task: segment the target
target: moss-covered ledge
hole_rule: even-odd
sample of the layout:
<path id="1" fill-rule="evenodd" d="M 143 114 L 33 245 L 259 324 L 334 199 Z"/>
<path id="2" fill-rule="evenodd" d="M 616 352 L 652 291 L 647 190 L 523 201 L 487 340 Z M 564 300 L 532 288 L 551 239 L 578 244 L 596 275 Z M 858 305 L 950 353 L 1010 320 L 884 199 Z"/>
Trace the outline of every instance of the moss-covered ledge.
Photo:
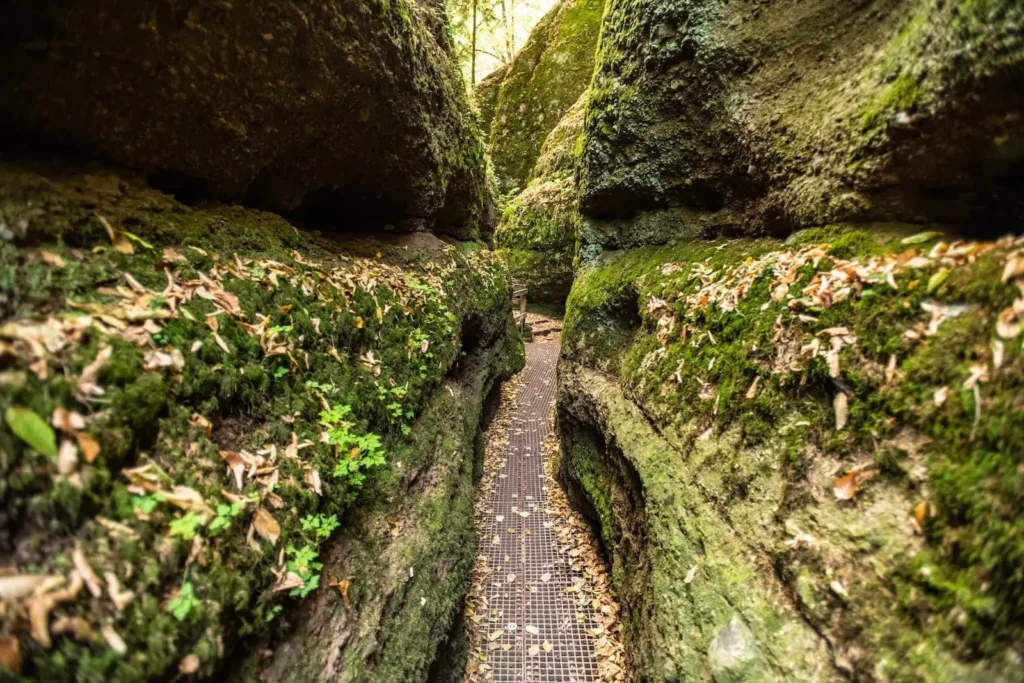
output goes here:
<path id="1" fill-rule="evenodd" d="M 1021 454 L 1024 450 L 1021 329 L 1024 312 L 1022 239 L 1009 237 L 995 242 L 964 242 L 913 226 L 835 226 L 798 233 L 789 240 L 725 240 L 684 243 L 602 255 L 579 275 L 569 298 L 560 370 L 559 413 L 564 432 L 562 477 L 598 526 L 612 560 L 639 675 L 654 678 L 741 680 L 799 679 L 804 675 L 778 667 L 818 658 L 815 642 L 792 635 L 803 621 L 829 646 L 819 674 L 902 680 L 1014 680 L 1021 633 Z M 808 655 L 788 660 L 778 648 L 804 642 Z"/>
<path id="2" fill-rule="evenodd" d="M 399 476 L 384 480 L 366 491 L 365 500 L 326 551 L 323 572 L 342 588 L 319 593 L 294 615 L 295 628 L 267 660 L 257 653 L 249 656 L 238 680 L 308 681 L 312 680 L 391 681 L 425 680 L 439 646 L 451 631 L 465 594 L 476 551 L 473 502 L 474 445 L 484 411 L 484 402 L 494 387 L 522 366 L 522 347 L 513 326 L 499 341 L 482 348 L 470 349 L 413 425 L 410 444 L 392 457 Z M 448 666 L 464 666 L 465 660 Z"/>
<path id="3" fill-rule="evenodd" d="M 100 167 L 6 161 L 0 167 L 0 432 L 1 554 L 17 575 L 3 577 L 6 602 L 0 618 L 5 656 L 17 650 L 23 675 L 42 680 L 118 681 L 164 679 L 181 672 L 220 677 L 232 653 L 290 629 L 303 602 L 328 591 L 361 605 L 375 584 L 332 574 L 336 537 L 360 534 L 362 515 L 382 517 L 381 507 L 409 505 L 426 512 L 447 494 L 454 502 L 470 494 L 462 470 L 473 470 L 459 431 L 447 451 L 415 431 L 457 403 L 467 432 L 489 383 L 521 364 L 521 345 L 509 329 L 509 279 L 492 255 L 474 243 L 447 243 L 429 234 L 336 240 L 298 229 L 274 214 L 214 204 L 190 207 L 146 186 L 137 176 Z M 455 604 L 468 527 L 452 519 L 457 548 L 442 532 L 433 543 L 436 560 L 453 568 L 430 615 L 419 651 L 391 660 L 388 671 L 424 672 Z M 373 665 L 357 661 L 370 652 L 356 648 L 344 655 L 348 669 L 371 677 Z M 382 620 L 386 640 L 402 632 Z"/>

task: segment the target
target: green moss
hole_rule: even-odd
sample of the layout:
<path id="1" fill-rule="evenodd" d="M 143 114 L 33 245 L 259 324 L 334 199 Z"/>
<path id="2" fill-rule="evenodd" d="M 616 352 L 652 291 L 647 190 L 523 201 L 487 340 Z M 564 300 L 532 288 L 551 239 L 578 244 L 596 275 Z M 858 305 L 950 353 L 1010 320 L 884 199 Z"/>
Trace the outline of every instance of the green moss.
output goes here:
<path id="1" fill-rule="evenodd" d="M 593 67 L 594 54 L 604 10 L 604 0 L 564 0 L 553 7 L 537 25 L 509 68 L 502 83 L 491 125 L 489 147 L 501 188 L 505 191 L 526 186 L 547 136 L 589 85 Z"/>
<path id="2" fill-rule="evenodd" d="M 438 452 L 434 447 L 413 449 L 410 428 L 450 372 L 458 372 L 466 354 L 501 343 L 493 368 L 513 367 L 523 352 L 517 336 L 508 336 L 508 276 L 489 253 L 465 244 L 460 249 L 434 240 L 352 241 L 342 244 L 301 232 L 276 216 L 234 207 L 188 208 L 127 178 L 101 172 L 31 168 L 8 164 L 0 168 L 0 208 L 27 218 L 28 228 L 15 244 L 0 244 L 0 313 L 5 324 L 82 320 L 81 307 L 90 307 L 106 331 L 90 328 L 49 351 L 45 378 L 28 368 L 28 348 L 8 331 L 3 341 L 14 343 L 10 366 L 22 379 L 0 385 L 0 410 L 20 404 L 48 417 L 58 406 L 89 416 L 88 432 L 100 445 L 99 457 L 65 477 L 0 426 L 2 492 L 8 504 L 18 567 L 35 572 L 67 573 L 67 554 L 78 541 L 97 574 L 112 570 L 135 597 L 119 615 L 82 597 L 61 608 L 98 628 L 110 623 L 128 644 L 128 655 L 118 657 L 103 641 L 62 638 L 48 651 L 23 638 L 26 673 L 50 680 L 135 680 L 168 676 L 188 652 L 199 655 L 204 673 L 216 672 L 226 645 L 273 630 L 282 607 L 296 602 L 287 592 L 272 592 L 281 547 L 315 548 L 323 539 L 302 528 L 306 515 L 338 516 L 346 526 L 360 513 L 360 497 L 390 485 L 393 498 L 405 476 L 385 466 L 367 470 L 367 482 L 332 475 L 341 455 L 320 438 L 325 406 L 348 406 L 351 433 L 376 436 L 389 463 L 400 457 L 413 469 Z M 215 534 L 202 520 L 192 529 L 202 546 L 175 534 L 187 512 L 133 484 L 125 470 L 148 467 L 160 492 L 188 486 L 213 509 L 230 502 L 224 491 L 253 500 Z M 247 475 L 240 491 L 222 459 L 224 451 L 272 454 L 277 483 Z M 147 289 L 148 336 L 138 345 L 117 335 L 134 282 Z M 257 504 L 270 513 L 281 527 L 278 543 L 245 539 Z M 109 358 L 94 380 L 103 393 L 84 398 L 75 379 L 109 347 Z M 114 251 L 98 216 L 138 237 L 133 255 Z M 168 612 L 167 601 L 188 581 L 198 602 L 182 619 Z M 168 277 L 176 284 L 207 282 L 203 289 L 169 309 Z M 153 367 L 153 351 L 182 354 L 180 369 Z M 209 299 L 221 288 L 237 299 L 238 313 Z M 42 265 L 41 251 L 63 256 L 64 267 Z M 322 497 L 306 483 L 311 468 L 320 472 Z M 304 444 L 297 457 L 282 457 L 294 439 Z M 128 532 L 111 532 L 100 520 L 124 525 Z M 437 605 L 438 614 L 454 610 L 454 598 Z M 267 354 L 271 344 L 282 345 L 280 355 Z"/>
<path id="3" fill-rule="evenodd" d="M 1019 456 L 1024 446 L 1020 380 L 1021 340 L 1003 341 L 1003 367 L 992 368 L 995 318 L 1020 295 L 1014 284 L 1001 282 L 1008 246 L 985 245 L 970 259 L 898 269 L 892 281 L 878 274 L 826 307 L 816 308 L 804 288 L 845 259 L 862 264 L 904 262 L 937 246 L 941 235 L 910 237 L 906 225 L 868 231 L 849 226 L 830 226 L 793 235 L 786 245 L 772 240 L 689 243 L 606 254 L 579 275 L 568 302 L 563 345 L 568 362 L 616 374 L 622 391 L 680 451 L 680 463 L 640 473 L 646 493 L 666 477 L 696 477 L 702 496 L 720 508 L 738 530 L 745 515 L 797 515 L 811 504 L 806 488 L 822 455 L 852 463 L 874 461 L 879 477 L 867 497 L 884 507 L 897 495 L 904 501 L 892 514 L 907 515 L 922 498 L 935 507 L 925 520 L 926 549 L 915 556 L 906 550 L 914 542 L 882 524 L 865 508 L 866 522 L 850 522 L 838 538 L 820 502 L 811 507 L 819 543 L 847 545 L 871 556 L 880 591 L 902 585 L 897 611 L 880 593 L 850 595 L 839 627 L 831 608 L 807 608 L 833 638 L 865 638 L 887 653 L 884 665 L 895 681 L 981 657 L 998 679 L 1001 653 L 1021 636 L 1017 617 L 1024 609 L 1019 588 L 1024 559 L 1016 510 L 1023 504 Z M 598 510 L 609 473 L 590 481 L 587 450 L 573 446 L 574 476 Z M 800 250 L 810 253 L 820 245 L 820 252 L 797 269 L 786 299 L 772 299 L 778 267 Z M 831 331 L 843 327 L 857 338 L 839 354 L 840 376 L 832 378 L 825 357 Z M 836 431 L 832 401 L 838 390 L 849 395 L 849 419 L 844 429 Z M 974 366 L 988 368 L 978 392 L 962 388 Z M 928 331 L 933 306 L 949 306 L 949 318 Z M 602 520 L 602 529 L 617 542 L 625 531 Z M 936 406 L 935 390 L 948 386 L 948 400 Z M 703 454 L 707 443 L 721 445 L 713 456 Z M 795 561 L 786 553 L 783 567 Z"/>

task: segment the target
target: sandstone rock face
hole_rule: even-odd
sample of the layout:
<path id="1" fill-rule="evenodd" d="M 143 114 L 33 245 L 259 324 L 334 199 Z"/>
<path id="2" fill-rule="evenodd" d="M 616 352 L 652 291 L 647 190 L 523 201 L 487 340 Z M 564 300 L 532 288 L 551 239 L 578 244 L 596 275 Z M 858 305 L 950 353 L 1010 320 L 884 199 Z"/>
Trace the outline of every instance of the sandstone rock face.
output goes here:
<path id="1" fill-rule="evenodd" d="M 528 300 L 546 303 L 564 303 L 571 288 L 576 241 L 579 225 L 579 214 L 575 178 L 575 148 L 582 131 L 582 115 L 586 97 L 585 92 L 547 137 L 536 164 L 533 177 L 525 189 L 508 203 L 495 234 L 495 244 L 508 266 L 514 282 L 528 287 Z"/>
<path id="2" fill-rule="evenodd" d="M 903 0 L 868 2 L 610 1 L 587 105 L 578 169 L 580 211 L 575 279 L 568 301 L 559 374 L 562 481 L 601 532 L 625 616 L 627 648 L 638 679 L 677 681 L 1011 681 L 1019 678 L 1022 601 L 1020 458 L 1024 442 L 1020 411 L 1024 294 L 1022 237 L 994 238 L 1024 228 L 1020 174 L 1024 148 L 1024 11 L 1018 2 Z"/>
<path id="3" fill-rule="evenodd" d="M 0 127 L 6 135 L 72 147 L 88 155 L 145 171 L 159 186 L 190 195 L 244 203 L 279 212 L 309 214 L 341 231 L 381 228 L 426 229 L 461 237 L 475 237 L 487 212 L 483 151 L 460 76 L 452 61 L 443 18 L 434 5 L 411 0 L 380 3 L 362 0 L 192 3 L 175 1 L 79 2 L 18 0 L 6 5 L 0 35 L 0 92 Z"/>
<path id="4" fill-rule="evenodd" d="M 559 374 L 558 420 L 562 430 L 561 477 L 572 499 L 599 528 L 623 609 L 627 651 L 638 680 L 693 681 L 1019 681 L 1024 547 L 1021 542 L 1024 363 L 1024 236 L 980 243 L 947 243 L 940 234 L 845 227 L 799 231 L 788 242 L 766 239 L 698 241 L 606 253 L 578 275 L 568 301 Z"/>
<path id="5" fill-rule="evenodd" d="M 1022 195 L 1014 179 L 1024 155 L 1021 110 L 1024 74 L 1024 10 L 1013 0 L 891 0 L 860 3 L 825 0 L 765 4 L 757 1 L 682 0 L 665 2 L 612 1 L 605 21 L 587 116 L 581 175 L 582 212 L 612 221 L 605 228 L 610 243 L 622 243 L 621 220 L 645 211 L 671 209 L 678 214 L 658 237 L 662 241 L 684 228 L 703 234 L 733 232 L 785 234 L 792 229 L 841 221 L 938 221 L 992 234 L 1019 222 Z"/>
<path id="6" fill-rule="evenodd" d="M 594 63 L 594 54 L 605 4 L 603 0 L 561 0 L 536 26 L 525 45 L 505 72 L 490 119 L 488 143 L 500 189 L 506 193 L 526 186 L 547 136 L 589 85 Z M 487 90 L 494 85 L 487 78 L 478 89 L 478 102 L 488 100 Z"/>

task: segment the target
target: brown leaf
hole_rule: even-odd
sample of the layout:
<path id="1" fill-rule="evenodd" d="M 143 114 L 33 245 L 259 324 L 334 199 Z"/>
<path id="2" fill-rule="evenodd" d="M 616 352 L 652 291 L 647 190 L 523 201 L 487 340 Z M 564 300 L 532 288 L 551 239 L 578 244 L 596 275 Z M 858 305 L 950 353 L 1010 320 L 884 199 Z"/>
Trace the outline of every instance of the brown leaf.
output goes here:
<path id="1" fill-rule="evenodd" d="M 220 457 L 226 462 L 228 470 L 234 477 L 238 490 L 242 490 L 244 486 L 244 476 L 246 464 L 240 452 L 233 451 L 220 451 Z"/>
<path id="2" fill-rule="evenodd" d="M 1013 306 L 1003 310 L 998 316 L 996 326 L 996 331 L 999 337 L 1009 340 L 1015 339 L 1021 332 L 1024 328 Z"/>
<path id="3" fill-rule="evenodd" d="M 70 634 L 77 639 L 88 642 L 92 640 L 95 636 L 93 629 L 86 619 L 79 617 L 62 617 L 54 622 L 51 628 L 52 633 L 60 635 L 66 634 Z"/>
<path id="4" fill-rule="evenodd" d="M 350 608 L 349 596 L 350 582 L 353 577 L 350 576 L 343 579 L 338 579 L 335 577 L 331 577 L 330 585 L 337 588 L 341 595 L 346 608 Z"/>
<path id="5" fill-rule="evenodd" d="M 106 231 L 115 250 L 122 254 L 131 255 L 135 253 L 134 248 L 130 240 L 125 236 L 123 232 L 115 228 L 103 216 L 96 214 L 97 218 Z"/>
<path id="6" fill-rule="evenodd" d="M 848 472 L 845 476 L 836 479 L 834 483 L 834 495 L 839 500 L 851 500 L 857 493 L 860 489 L 861 485 L 874 477 L 876 473 L 875 474 L 873 462 L 868 464 L 855 467 Z"/>
<path id="7" fill-rule="evenodd" d="M 289 571 L 280 573 L 277 581 L 272 588 L 272 592 L 277 592 L 305 587 L 305 583 L 299 575 L 293 572 Z"/>
<path id="8" fill-rule="evenodd" d="M 63 439 L 58 453 L 57 466 L 58 473 L 63 476 L 67 476 L 73 473 L 77 469 L 78 463 L 78 457 L 77 448 L 71 440 Z"/>
<path id="9" fill-rule="evenodd" d="M 29 598 L 27 602 L 32 638 L 43 647 L 48 649 L 52 646 L 52 642 L 48 626 L 49 614 L 54 605 L 52 599 L 44 596 Z"/>
<path id="10" fill-rule="evenodd" d="M 109 646 L 118 654 L 123 655 L 127 653 L 127 647 L 123 639 L 113 627 L 108 625 L 101 629 L 101 633 Z"/>
<path id="11" fill-rule="evenodd" d="M 208 437 L 212 432 L 212 425 L 210 421 L 203 416 L 197 413 L 193 413 L 190 422 L 195 426 L 203 430 Z"/>
<path id="12" fill-rule="evenodd" d="M 194 654 L 190 654 L 183 658 L 179 665 L 179 672 L 184 675 L 190 675 L 198 671 L 200 664 L 200 660 L 198 656 Z"/>
<path id="13" fill-rule="evenodd" d="M 253 523 L 256 531 L 260 536 L 269 541 L 271 545 L 275 545 L 280 535 L 280 527 L 278 523 L 269 512 L 262 508 L 258 508 L 254 514 Z"/>
<path id="14" fill-rule="evenodd" d="M 306 469 L 305 474 L 305 482 L 318 496 L 322 496 L 322 484 L 318 469 L 311 467 Z"/>
<path id="15" fill-rule="evenodd" d="M 1024 276 L 1024 254 L 1017 253 L 1011 256 L 1006 262 L 1002 276 L 1002 282 L 1007 283 L 1019 277 Z"/>
<path id="16" fill-rule="evenodd" d="M 755 377 L 746 394 L 746 398 L 749 400 L 756 398 L 758 392 L 758 388 L 761 380 L 761 376 L 759 375 Z"/>
<path id="17" fill-rule="evenodd" d="M 164 492 L 167 501 L 179 508 L 188 512 L 193 512 L 202 515 L 206 521 L 212 518 L 215 514 L 211 507 L 207 505 L 201 494 L 189 487 L 177 485 L 173 487 L 172 492 Z"/>
<path id="18" fill-rule="evenodd" d="M 102 588 L 98 577 L 91 567 L 82 551 L 80 543 L 76 543 L 75 547 L 72 553 L 73 564 L 92 595 L 96 598 L 102 597 Z"/>
<path id="19" fill-rule="evenodd" d="M 115 607 L 119 613 L 133 600 L 135 595 L 133 591 L 127 590 L 123 590 L 117 575 L 110 571 L 106 571 L 104 575 L 106 582 L 108 592 Z"/>
<path id="20" fill-rule="evenodd" d="M 0 668 L 5 668 L 16 675 L 20 675 L 22 668 L 22 660 L 20 650 L 20 643 L 17 637 L 7 635 L 0 635 Z"/>
<path id="21" fill-rule="evenodd" d="M 849 408 L 848 403 L 848 398 L 845 392 L 839 391 L 834 398 L 835 427 L 837 431 L 841 430 L 847 425 Z"/>
<path id="22" fill-rule="evenodd" d="M 112 354 L 112 347 L 108 345 L 103 347 L 92 362 L 84 368 L 77 382 L 78 389 L 87 396 L 97 395 L 98 396 L 103 394 L 104 390 L 97 385 L 100 374 L 108 362 Z"/>
<path id="23" fill-rule="evenodd" d="M 91 436 L 84 432 L 80 432 L 75 435 L 78 443 L 86 462 L 91 464 L 97 457 L 100 452 L 101 448 L 98 442 Z"/>
<path id="24" fill-rule="evenodd" d="M 70 411 L 62 407 L 58 407 L 53 412 L 51 422 L 54 427 L 65 433 L 73 433 L 81 430 L 85 428 L 85 418 L 80 414 L 76 412 Z"/>

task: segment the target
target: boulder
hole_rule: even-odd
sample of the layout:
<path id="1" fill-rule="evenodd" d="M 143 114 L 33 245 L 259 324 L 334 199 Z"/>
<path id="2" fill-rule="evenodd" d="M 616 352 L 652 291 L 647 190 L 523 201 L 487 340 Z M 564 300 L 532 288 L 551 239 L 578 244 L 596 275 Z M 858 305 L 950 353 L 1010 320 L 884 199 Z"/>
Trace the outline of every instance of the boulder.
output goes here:
<path id="1" fill-rule="evenodd" d="M 523 189 L 530 179 L 545 139 L 589 85 L 594 65 L 594 55 L 604 9 L 604 0 L 561 0 L 539 22 L 504 74 L 493 110 L 487 140 L 500 190 L 505 193 Z M 478 102 L 487 101 L 487 89 L 493 90 L 493 82 L 488 78 L 478 88 Z"/>
<path id="2" fill-rule="evenodd" d="M 369 229 L 430 230 L 467 239 L 488 231 L 484 153 L 460 74 L 453 61 L 442 10 L 418 0 L 386 2 L 285 0 L 261 3 L 156 1 L 81 2 L 18 0 L 7 4 L 0 34 L 0 60 L 6 65 L 0 77 L 0 131 L 9 138 L 70 147 L 90 156 L 146 172 L 153 184 L 189 199 L 210 197 L 290 214 L 301 213 L 341 233 Z"/>
<path id="3" fill-rule="evenodd" d="M 794 229 L 844 221 L 936 221 L 957 225 L 973 235 L 992 235 L 1021 224 L 1022 186 L 1015 178 L 1024 155 L 1024 89 L 1024 10 L 1014 0 L 901 0 L 861 3 L 833 0 L 765 5 L 759 1 L 676 0 L 661 2 L 613 0 L 604 24 L 587 114 L 580 174 L 582 213 L 608 223 L 595 226 L 593 239 L 620 245 L 629 220 L 651 211 L 674 211 L 674 219 L 644 240 L 664 241 L 676 234 L 786 234 Z"/>

